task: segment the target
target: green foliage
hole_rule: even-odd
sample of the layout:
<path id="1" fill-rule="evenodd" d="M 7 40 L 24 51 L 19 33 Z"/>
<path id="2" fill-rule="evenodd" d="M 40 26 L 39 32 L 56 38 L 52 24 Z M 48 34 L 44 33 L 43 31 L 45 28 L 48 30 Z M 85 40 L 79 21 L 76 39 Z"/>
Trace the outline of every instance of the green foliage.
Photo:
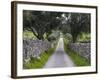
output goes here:
<path id="1" fill-rule="evenodd" d="M 47 39 L 48 39 L 48 38 L 52 33 L 52 31 L 58 30 L 65 34 L 68 33 L 69 33 L 73 36 L 72 37 L 73 40 L 71 41 L 75 42 L 77 41 L 77 37 L 79 36 L 81 32 L 90 33 L 90 29 L 91 31 L 90 26 L 91 28 L 90 24 L 90 20 L 91 20 L 90 14 L 86 13 L 74 13 L 56 12 L 42 11 L 38 11 L 24 10 L 23 13 L 23 30 L 27 30 L 32 32 L 37 38 L 42 40 Z"/>
<path id="2" fill-rule="evenodd" d="M 73 42 L 72 41 L 72 35 L 70 33 L 66 33 L 64 36 L 64 40 L 65 38 L 68 42 L 69 43 Z"/>
<path id="3" fill-rule="evenodd" d="M 48 36 L 48 41 L 53 42 L 59 39 L 60 35 L 60 32 L 58 31 L 52 31 L 51 35 Z"/>
<path id="4" fill-rule="evenodd" d="M 23 38 L 26 39 L 36 39 L 36 38 L 32 32 L 30 31 L 23 31 Z"/>
<path id="5" fill-rule="evenodd" d="M 64 49 L 67 54 L 68 52 L 68 54 L 76 65 L 77 66 L 90 66 L 90 64 L 88 60 L 81 56 L 77 53 L 70 49 L 69 46 L 68 42 L 65 38 L 64 40 Z"/>
<path id="6" fill-rule="evenodd" d="M 51 31 L 57 29 L 58 25 L 59 25 L 60 21 L 57 17 L 61 16 L 62 13 L 53 12 L 39 11 L 34 11 L 24 10 L 23 12 L 24 16 L 23 14 L 23 20 L 24 30 L 28 30 L 32 31 L 35 36 L 39 39 L 44 39 L 44 34 L 48 37 L 51 33 Z"/>
<path id="7" fill-rule="evenodd" d="M 89 33 L 82 33 L 77 37 L 77 41 L 80 42 L 90 42 L 91 40 L 91 34 Z"/>
<path id="8" fill-rule="evenodd" d="M 77 38 L 78 35 L 82 32 L 86 32 L 90 33 L 90 14 L 80 13 L 69 13 L 70 17 L 68 21 L 68 23 L 70 26 L 71 32 L 70 32 L 73 38 L 73 42 L 76 42 Z"/>

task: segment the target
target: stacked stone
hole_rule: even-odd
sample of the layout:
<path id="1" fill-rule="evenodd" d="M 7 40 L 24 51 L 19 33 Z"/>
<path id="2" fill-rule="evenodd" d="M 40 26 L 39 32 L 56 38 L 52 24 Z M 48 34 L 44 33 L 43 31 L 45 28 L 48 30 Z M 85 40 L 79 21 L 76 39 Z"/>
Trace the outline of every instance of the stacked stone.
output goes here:
<path id="1" fill-rule="evenodd" d="M 46 41 L 38 40 L 23 40 L 23 58 L 25 62 L 28 62 L 30 59 L 32 57 L 40 59 L 41 52 L 42 54 L 44 51 L 48 51 L 51 47 L 51 46 L 50 42 Z"/>
<path id="2" fill-rule="evenodd" d="M 91 52 L 90 45 L 92 44 L 88 43 L 71 43 L 70 46 L 70 48 L 76 52 L 80 55 L 84 57 L 89 60 L 90 60 Z"/>

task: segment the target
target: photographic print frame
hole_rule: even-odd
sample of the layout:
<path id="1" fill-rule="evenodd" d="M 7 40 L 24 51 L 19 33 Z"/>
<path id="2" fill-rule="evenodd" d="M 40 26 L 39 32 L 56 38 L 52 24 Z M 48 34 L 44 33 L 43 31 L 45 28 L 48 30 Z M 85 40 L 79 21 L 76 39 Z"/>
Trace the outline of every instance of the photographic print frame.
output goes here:
<path id="1" fill-rule="evenodd" d="M 11 35 L 12 39 L 11 37 L 11 52 L 12 50 L 11 55 L 11 77 L 14 78 L 24 78 L 39 77 L 56 76 L 73 75 L 86 74 L 90 74 L 97 73 L 97 6 L 78 5 L 65 4 L 47 3 L 31 2 L 15 1 L 14 0 L 11 4 L 11 26 L 12 24 L 11 30 L 12 28 L 11 33 L 12 31 Z M 90 60 L 91 64 L 90 66 L 77 67 L 65 68 L 66 67 L 62 68 L 53 68 L 39 69 L 35 69 L 23 70 L 23 52 L 22 48 L 23 44 L 22 45 L 23 33 L 22 35 L 23 29 L 23 13 L 25 9 L 26 13 L 28 11 L 38 11 L 36 12 L 41 11 L 39 12 L 43 11 L 52 12 L 50 13 L 54 12 L 63 14 L 62 13 L 62 12 L 65 13 L 82 13 L 91 14 L 90 21 L 91 30 L 90 31 L 92 36 L 91 37 L 91 44 L 95 46 L 91 46 L 91 50 L 89 51 L 93 50 L 91 56 Z M 35 74 L 32 74 L 33 73 Z"/>

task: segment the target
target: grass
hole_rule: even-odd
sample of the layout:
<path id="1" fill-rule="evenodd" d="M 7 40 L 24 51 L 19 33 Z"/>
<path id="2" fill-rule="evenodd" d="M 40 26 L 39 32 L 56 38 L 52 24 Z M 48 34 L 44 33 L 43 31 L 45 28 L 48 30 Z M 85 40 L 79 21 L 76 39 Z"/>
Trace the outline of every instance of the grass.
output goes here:
<path id="1" fill-rule="evenodd" d="M 64 39 L 64 49 L 67 54 L 68 52 L 68 54 L 73 61 L 76 66 L 90 66 L 90 65 L 89 61 L 85 58 L 81 56 L 77 53 L 70 49 L 68 45 L 68 41 Z"/>
<path id="2" fill-rule="evenodd" d="M 40 55 L 40 59 L 37 59 L 32 57 L 30 61 L 26 63 L 23 64 L 23 68 L 26 69 L 32 69 L 41 68 L 45 65 L 49 58 L 55 50 L 58 42 L 58 40 L 54 41 L 56 42 L 53 41 L 54 46 L 52 47 L 54 48 L 52 48 L 46 52 L 44 52 Z M 35 35 L 30 31 L 23 31 L 23 38 L 26 39 L 36 39 Z M 44 36 L 45 36 L 45 35 L 44 34 Z"/>
<path id="3" fill-rule="evenodd" d="M 33 39 L 34 38 L 35 39 L 36 38 L 31 31 L 23 31 L 23 38 L 26 39 Z"/>
<path id="4" fill-rule="evenodd" d="M 91 34 L 89 33 L 82 33 L 77 37 L 77 41 L 80 42 L 90 42 L 91 38 Z"/>
<path id="5" fill-rule="evenodd" d="M 56 45 L 54 48 L 52 48 L 46 52 L 43 52 L 40 57 L 42 59 L 37 59 L 31 58 L 31 60 L 27 63 L 23 64 L 24 69 L 30 69 L 43 68 L 44 64 L 45 65 L 49 58 L 55 50 L 56 49 Z"/>

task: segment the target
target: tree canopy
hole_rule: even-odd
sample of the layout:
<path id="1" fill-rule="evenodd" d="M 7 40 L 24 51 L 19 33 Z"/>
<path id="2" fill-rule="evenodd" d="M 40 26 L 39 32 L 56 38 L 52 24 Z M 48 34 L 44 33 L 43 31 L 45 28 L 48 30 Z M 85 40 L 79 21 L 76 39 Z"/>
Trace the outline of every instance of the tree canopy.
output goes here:
<path id="1" fill-rule="evenodd" d="M 82 32 L 84 32 L 89 33 L 90 31 L 90 14 L 87 14 L 83 13 L 85 14 L 81 13 L 70 13 L 69 15 L 70 17 L 68 21 L 69 26 L 70 24 L 71 34 L 73 38 L 73 42 L 75 42 L 77 38 L 78 35 Z"/>
<path id="2" fill-rule="evenodd" d="M 33 33 L 38 39 L 42 39 L 42 40 L 46 38 L 47 40 L 48 38 L 54 29 L 55 31 L 58 30 L 65 34 L 68 33 L 70 33 L 72 36 L 73 42 L 77 41 L 76 40 L 78 35 L 82 32 L 90 33 L 90 14 L 86 13 L 77 13 L 61 12 L 56 12 L 42 11 L 38 11 L 24 10 L 23 13 L 23 30 L 27 30 L 33 32 Z"/>
<path id="3" fill-rule="evenodd" d="M 32 31 L 35 36 L 39 39 L 44 39 L 44 35 L 45 33 L 47 39 L 50 34 L 51 34 L 52 30 L 53 30 L 57 29 L 59 24 L 60 24 L 60 21 L 58 17 L 60 17 L 60 14 L 62 13 L 52 12 L 38 11 L 24 11 L 23 20 L 24 30 L 28 30 Z"/>

